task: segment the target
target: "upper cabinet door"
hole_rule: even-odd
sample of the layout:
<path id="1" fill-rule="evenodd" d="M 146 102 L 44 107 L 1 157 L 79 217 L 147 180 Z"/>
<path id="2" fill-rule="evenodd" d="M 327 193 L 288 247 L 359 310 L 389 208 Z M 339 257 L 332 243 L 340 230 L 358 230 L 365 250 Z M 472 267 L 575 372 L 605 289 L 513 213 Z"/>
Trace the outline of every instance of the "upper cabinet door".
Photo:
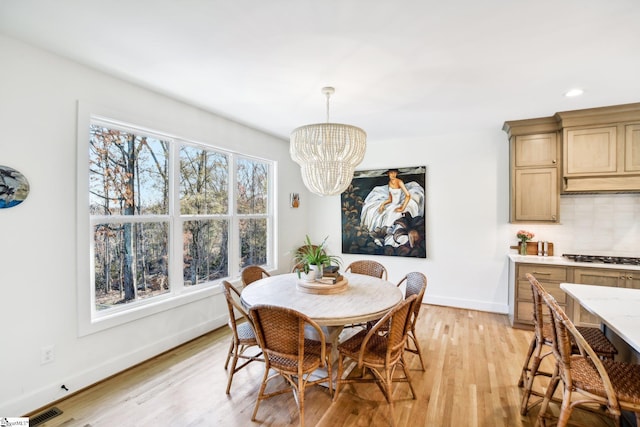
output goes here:
<path id="1" fill-rule="evenodd" d="M 558 199 L 557 168 L 525 168 L 514 170 L 514 180 L 512 194 L 512 201 L 511 222 L 550 222 L 554 223 L 559 221 L 558 208 Z"/>
<path id="2" fill-rule="evenodd" d="M 630 124 L 625 126 L 625 172 L 637 173 L 640 172 L 640 124 Z"/>
<path id="3" fill-rule="evenodd" d="M 606 127 L 578 128 L 570 128 L 564 130 L 564 176 L 578 175 L 609 174 L 617 172 L 617 126 L 608 126 Z"/>
<path id="4" fill-rule="evenodd" d="M 556 133 L 546 133 L 542 134 L 515 136 L 515 168 L 528 167 L 555 166 L 557 163 L 557 138 Z"/>

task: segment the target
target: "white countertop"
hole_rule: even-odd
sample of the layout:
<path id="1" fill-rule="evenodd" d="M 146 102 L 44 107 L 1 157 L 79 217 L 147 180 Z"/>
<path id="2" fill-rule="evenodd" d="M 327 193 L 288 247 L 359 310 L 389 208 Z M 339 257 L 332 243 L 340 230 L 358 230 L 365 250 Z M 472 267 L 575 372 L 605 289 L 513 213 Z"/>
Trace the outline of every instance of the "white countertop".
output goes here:
<path id="1" fill-rule="evenodd" d="M 633 348 L 640 353 L 640 290 L 636 289 L 611 287 L 566 283 L 561 283 L 560 288 L 577 301 L 587 310 L 600 318 L 603 323 L 629 344 Z"/>
<path id="2" fill-rule="evenodd" d="M 640 271 L 640 266 L 636 265 L 616 264 L 600 263 L 576 262 L 560 256 L 546 256 L 548 257 L 533 255 L 528 255 L 524 256 L 517 254 L 507 254 L 511 261 L 519 263 L 546 264 L 563 266 L 580 267 L 600 268 L 622 270 L 633 270 Z"/>

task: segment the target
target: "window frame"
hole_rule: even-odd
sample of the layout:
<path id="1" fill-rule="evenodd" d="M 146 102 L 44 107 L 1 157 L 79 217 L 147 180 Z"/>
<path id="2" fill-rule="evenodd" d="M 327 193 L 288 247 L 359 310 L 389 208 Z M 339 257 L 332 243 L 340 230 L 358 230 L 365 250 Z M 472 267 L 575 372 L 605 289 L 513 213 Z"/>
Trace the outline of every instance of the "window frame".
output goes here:
<path id="1" fill-rule="evenodd" d="M 167 132 L 134 123 L 148 123 L 147 119 L 78 101 L 77 137 L 77 288 L 78 336 L 84 336 L 222 293 L 221 280 L 238 280 L 240 272 L 240 262 L 239 221 L 248 217 L 237 213 L 236 192 L 237 179 L 236 172 L 236 163 L 240 158 L 268 164 L 267 213 L 260 217 L 267 217 L 267 262 L 263 267 L 273 269 L 276 264 L 274 247 L 276 231 L 275 193 L 277 164 L 275 160 L 262 158 L 174 135 Z M 89 210 L 89 178 L 88 157 L 90 124 L 98 122 L 109 127 L 169 141 L 169 176 L 173 179 L 170 183 L 169 212 L 165 215 L 146 215 L 129 218 L 135 222 L 168 222 L 169 232 L 169 291 L 150 298 L 133 301 L 98 313 L 95 306 L 94 257 L 93 225 L 100 222 L 117 222 L 124 219 L 115 220 L 108 215 L 91 217 Z M 182 145 L 221 152 L 229 157 L 228 214 L 194 215 L 182 215 L 180 211 L 180 170 L 177 166 L 180 160 L 180 149 Z M 184 221 L 209 218 L 229 220 L 228 259 L 228 277 L 189 286 L 184 286 L 182 265 L 183 255 L 182 235 Z"/>

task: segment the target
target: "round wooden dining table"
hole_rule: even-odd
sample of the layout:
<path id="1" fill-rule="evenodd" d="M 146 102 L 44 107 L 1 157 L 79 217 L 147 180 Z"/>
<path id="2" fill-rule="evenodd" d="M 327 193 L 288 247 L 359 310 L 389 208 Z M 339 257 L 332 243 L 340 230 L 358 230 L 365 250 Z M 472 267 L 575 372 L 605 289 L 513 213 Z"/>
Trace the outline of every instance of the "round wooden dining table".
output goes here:
<path id="1" fill-rule="evenodd" d="M 348 285 L 345 291 L 333 294 L 315 294 L 302 291 L 297 286 L 299 279 L 295 273 L 267 277 L 259 280 L 244 288 L 241 295 L 241 302 L 248 309 L 255 305 L 262 304 L 278 306 L 296 310 L 308 316 L 321 326 L 341 327 L 345 325 L 377 320 L 403 299 L 402 291 L 394 284 L 388 281 L 370 276 L 350 273 L 344 273 Z"/>
<path id="2" fill-rule="evenodd" d="M 295 273 L 290 273 L 263 278 L 250 284 L 241 291 L 241 302 L 245 308 L 249 309 L 253 306 L 262 304 L 282 307 L 296 310 L 306 315 L 316 322 L 323 329 L 327 342 L 331 344 L 331 364 L 335 362 L 338 357 L 337 347 L 340 340 L 348 338 L 349 334 L 345 331 L 346 336 L 341 336 L 344 326 L 377 320 L 381 318 L 392 308 L 404 298 L 401 291 L 395 284 L 382 279 L 360 274 L 344 273 L 343 275 L 348 281 L 348 285 L 345 291 L 339 293 L 325 294 L 318 294 L 308 293 L 298 289 L 297 283 L 300 280 Z M 304 332 L 309 338 L 318 339 L 313 329 L 309 329 Z M 320 368 L 316 374 L 319 379 L 326 375 L 325 368 Z M 347 374 L 352 367 L 346 370 Z"/>

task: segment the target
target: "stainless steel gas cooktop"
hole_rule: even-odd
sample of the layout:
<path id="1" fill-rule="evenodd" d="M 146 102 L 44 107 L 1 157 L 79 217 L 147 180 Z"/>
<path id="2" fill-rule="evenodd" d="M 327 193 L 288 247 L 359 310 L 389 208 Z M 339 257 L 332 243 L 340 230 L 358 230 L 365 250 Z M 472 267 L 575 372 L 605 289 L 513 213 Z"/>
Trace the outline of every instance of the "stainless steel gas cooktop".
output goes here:
<path id="1" fill-rule="evenodd" d="M 640 258 L 623 256 L 613 256 L 591 255 L 563 254 L 563 257 L 572 260 L 576 262 L 599 263 L 612 264 L 635 265 L 640 265 Z"/>

